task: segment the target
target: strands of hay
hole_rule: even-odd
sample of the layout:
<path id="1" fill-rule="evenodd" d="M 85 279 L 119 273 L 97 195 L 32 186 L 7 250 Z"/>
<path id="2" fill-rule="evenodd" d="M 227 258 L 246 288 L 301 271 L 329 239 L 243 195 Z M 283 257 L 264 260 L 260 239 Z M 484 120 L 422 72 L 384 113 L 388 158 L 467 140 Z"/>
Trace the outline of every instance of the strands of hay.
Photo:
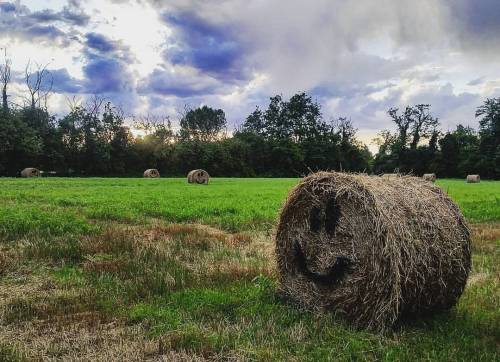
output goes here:
<path id="1" fill-rule="evenodd" d="M 144 171 L 143 177 L 146 178 L 159 178 L 160 176 L 160 174 L 158 170 L 156 169 L 148 169 Z"/>
<path id="2" fill-rule="evenodd" d="M 480 175 L 467 175 L 466 182 L 469 183 L 479 183 L 480 181 Z"/>
<path id="3" fill-rule="evenodd" d="M 426 173 L 428 174 L 424 174 L 422 178 L 424 179 L 422 180 L 428 181 L 435 182 L 436 178 L 436 174 L 434 173 Z"/>
<path id="4" fill-rule="evenodd" d="M 208 184 L 210 178 L 208 172 L 204 170 L 200 169 L 195 169 L 197 170 L 193 170 L 188 173 L 187 178 L 188 183 L 204 184 Z"/>
<path id="5" fill-rule="evenodd" d="M 462 293 L 471 267 L 471 251 L 469 230 L 458 208 L 439 187 L 420 178 L 406 176 L 389 178 L 330 172 L 320 172 L 307 177 L 291 191 L 281 213 L 276 235 L 276 252 L 281 290 L 291 299 L 312 310 L 333 310 L 357 326 L 382 331 L 390 328 L 403 319 L 446 310 L 454 305 Z"/>
<path id="6" fill-rule="evenodd" d="M 37 168 L 26 168 L 21 171 L 21 177 L 29 178 L 30 177 L 38 177 L 42 174 L 41 173 Z"/>

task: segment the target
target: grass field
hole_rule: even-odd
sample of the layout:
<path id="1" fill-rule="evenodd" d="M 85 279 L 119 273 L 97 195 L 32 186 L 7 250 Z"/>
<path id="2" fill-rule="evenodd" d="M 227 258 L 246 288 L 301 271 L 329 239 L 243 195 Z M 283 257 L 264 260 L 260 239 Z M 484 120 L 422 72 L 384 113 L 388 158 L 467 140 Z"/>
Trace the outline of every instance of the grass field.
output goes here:
<path id="1" fill-rule="evenodd" d="M 473 231 L 473 270 L 466 290 L 457 307 L 447 313 L 434 318 L 405 324 L 391 334 L 381 335 L 353 329 L 330 314 L 314 315 L 285 302 L 277 295 L 272 233 L 279 210 L 289 190 L 298 179 L 213 179 L 209 186 L 188 185 L 184 179 L 134 179 L 66 178 L 0 179 L 0 360 L 46 359 L 119 360 L 320 360 L 499 360 L 500 353 L 500 182 L 483 181 L 479 184 L 467 184 L 462 180 L 441 180 L 437 183 L 459 204 Z"/>

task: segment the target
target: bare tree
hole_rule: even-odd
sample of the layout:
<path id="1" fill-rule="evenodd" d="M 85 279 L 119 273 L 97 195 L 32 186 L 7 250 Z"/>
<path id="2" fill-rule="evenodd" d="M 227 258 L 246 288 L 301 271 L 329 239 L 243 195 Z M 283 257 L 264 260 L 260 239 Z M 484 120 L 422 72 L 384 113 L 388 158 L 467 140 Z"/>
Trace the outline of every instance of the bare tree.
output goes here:
<path id="1" fill-rule="evenodd" d="M 86 103 L 85 108 L 88 113 L 93 117 L 97 118 L 100 114 L 102 109 L 102 106 L 107 102 L 106 98 L 97 95 L 93 95 Z"/>
<path id="2" fill-rule="evenodd" d="M 4 64 L 0 66 L 0 79 L 2 90 L 2 107 L 4 111 L 8 111 L 8 101 L 7 88 L 11 78 L 11 60 L 7 58 L 7 51 L 8 50 L 4 49 Z"/>
<path id="3" fill-rule="evenodd" d="M 165 143 L 172 143 L 175 137 L 172 128 L 170 117 L 165 115 L 151 115 L 149 114 L 144 116 L 139 116 L 138 118 L 134 118 L 133 127 L 139 130 L 143 130 L 147 135 L 152 135 L 162 142 Z"/>
<path id="4" fill-rule="evenodd" d="M 76 109 L 81 107 L 82 102 L 81 99 L 76 96 L 74 96 L 71 98 L 70 99 L 67 95 L 66 98 L 66 100 L 71 112 L 75 111 Z"/>
<path id="5" fill-rule="evenodd" d="M 43 106 L 47 109 L 47 104 L 48 98 L 52 90 L 53 84 L 53 78 L 51 74 L 47 68 L 48 64 L 44 65 L 40 65 L 35 63 L 35 69 L 32 69 L 31 62 L 29 60 L 25 70 L 25 81 L 28 88 L 29 96 L 28 100 L 30 104 L 32 109 Z"/>

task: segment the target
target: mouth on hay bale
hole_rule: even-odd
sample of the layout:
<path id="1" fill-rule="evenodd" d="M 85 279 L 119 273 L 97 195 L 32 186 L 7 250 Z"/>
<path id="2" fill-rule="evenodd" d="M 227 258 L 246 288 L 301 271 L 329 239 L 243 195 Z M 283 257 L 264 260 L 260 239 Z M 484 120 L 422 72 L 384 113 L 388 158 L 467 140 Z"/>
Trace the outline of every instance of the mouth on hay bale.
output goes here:
<path id="1" fill-rule="evenodd" d="M 423 315 L 448 309 L 456 303 L 462 292 L 470 269 L 470 237 L 463 218 L 455 204 L 436 186 L 419 178 L 411 177 L 386 178 L 349 174 L 323 172 L 306 177 L 290 194 L 281 213 L 276 236 L 276 251 L 281 289 L 296 302 L 313 310 L 328 309 L 344 316 L 358 326 L 381 330 L 392 327 L 396 322 L 408 316 Z"/>

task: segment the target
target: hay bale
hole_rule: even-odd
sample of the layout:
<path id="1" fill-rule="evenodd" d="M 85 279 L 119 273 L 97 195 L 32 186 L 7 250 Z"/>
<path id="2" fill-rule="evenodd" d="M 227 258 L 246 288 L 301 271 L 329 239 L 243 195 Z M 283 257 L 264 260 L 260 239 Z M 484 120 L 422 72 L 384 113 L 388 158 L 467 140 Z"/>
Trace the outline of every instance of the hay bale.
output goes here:
<path id="1" fill-rule="evenodd" d="M 467 175 L 466 182 L 469 183 L 479 183 L 480 181 L 480 175 Z"/>
<path id="2" fill-rule="evenodd" d="M 148 169 L 144 171 L 143 176 L 145 178 L 159 178 L 160 176 L 160 174 L 158 170 L 156 169 Z"/>
<path id="3" fill-rule="evenodd" d="M 314 310 L 333 310 L 357 326 L 377 330 L 389 329 L 402 319 L 449 309 L 456 303 L 465 286 L 471 265 L 470 237 L 468 228 L 458 208 L 440 188 L 419 178 L 406 176 L 384 178 L 332 172 L 320 172 L 306 177 L 291 191 L 281 212 L 276 235 L 276 253 L 280 287 L 283 293 L 301 305 Z"/>
<path id="4" fill-rule="evenodd" d="M 30 177 L 39 177 L 41 174 L 40 170 L 39 170 L 36 168 L 26 168 L 21 171 L 21 177 L 29 178 Z"/>
<path id="5" fill-rule="evenodd" d="M 436 174 L 434 173 L 427 173 L 422 176 L 422 178 L 426 181 L 428 181 L 435 182 L 436 178 Z"/>
<path id="6" fill-rule="evenodd" d="M 200 169 L 195 169 L 197 170 L 193 170 L 188 173 L 187 178 L 188 183 L 204 184 L 208 184 L 210 178 L 208 172 L 204 170 Z"/>
<path id="7" fill-rule="evenodd" d="M 398 173 L 385 173 L 387 174 L 382 174 L 381 177 L 388 178 L 394 178 L 401 177 L 402 175 Z"/>

